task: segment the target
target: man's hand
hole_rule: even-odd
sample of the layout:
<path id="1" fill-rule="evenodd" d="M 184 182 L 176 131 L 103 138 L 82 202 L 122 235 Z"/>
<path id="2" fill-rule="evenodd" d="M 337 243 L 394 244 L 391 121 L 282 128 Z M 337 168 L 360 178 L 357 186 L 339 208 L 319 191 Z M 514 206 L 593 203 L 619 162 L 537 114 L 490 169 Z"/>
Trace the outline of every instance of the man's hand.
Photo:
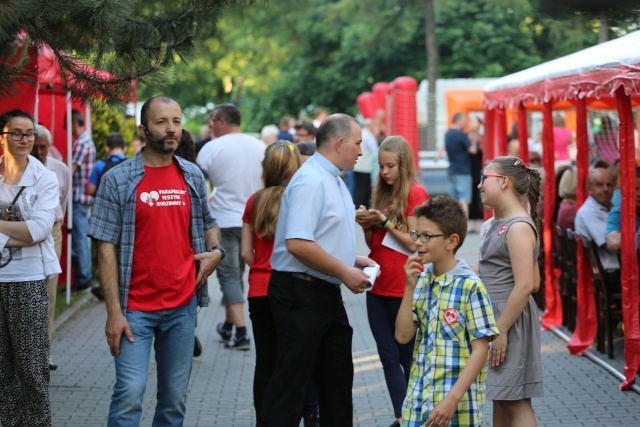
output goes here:
<path id="1" fill-rule="evenodd" d="M 198 274 L 196 280 L 196 289 L 199 289 L 207 283 L 207 279 L 213 272 L 219 263 L 221 259 L 222 255 L 220 251 L 216 250 L 216 251 L 200 253 L 195 255 L 195 260 L 198 265 L 199 263 L 199 269 Z"/>
<path id="2" fill-rule="evenodd" d="M 355 265 L 355 267 L 362 269 L 366 267 L 371 267 L 376 265 L 376 262 L 371 259 L 367 257 L 360 256 L 356 256 Z"/>
<path id="3" fill-rule="evenodd" d="M 369 284 L 369 276 L 363 272 L 361 268 L 355 267 L 348 267 L 343 275 L 341 279 L 345 286 L 351 290 L 355 294 L 362 293 Z"/>
<path id="4" fill-rule="evenodd" d="M 133 343 L 133 336 L 125 316 L 120 313 L 119 315 L 108 316 L 105 331 L 107 337 L 107 341 L 112 356 L 119 356 L 120 352 L 120 344 L 123 333 L 129 341 Z"/>

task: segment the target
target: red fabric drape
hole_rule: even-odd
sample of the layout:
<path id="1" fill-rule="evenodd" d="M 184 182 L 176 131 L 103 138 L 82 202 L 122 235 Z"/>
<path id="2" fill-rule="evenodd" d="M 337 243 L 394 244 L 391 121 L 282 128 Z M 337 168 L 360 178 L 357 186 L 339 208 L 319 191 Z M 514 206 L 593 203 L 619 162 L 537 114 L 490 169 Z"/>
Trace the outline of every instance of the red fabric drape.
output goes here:
<path id="1" fill-rule="evenodd" d="M 545 174 L 544 183 L 544 219 L 542 233 L 545 258 L 545 268 L 543 273 L 545 278 L 545 310 L 541 320 L 543 328 L 547 329 L 552 326 L 558 326 L 562 324 L 562 305 L 553 265 L 553 243 L 552 232 L 554 208 L 556 197 L 554 160 L 554 143 L 552 109 L 552 102 L 545 102 L 543 108 L 543 128 L 542 137 L 543 151 L 546 155 L 542 157 Z M 523 141 L 520 137 L 521 115 L 524 116 L 525 127 L 526 129 L 526 110 L 521 114 L 524 108 L 521 104 L 518 113 L 519 140 Z M 522 154 L 522 141 L 519 149 Z"/>
<path id="2" fill-rule="evenodd" d="M 483 167 L 489 163 L 489 161 L 495 158 L 495 149 L 496 145 L 495 136 L 495 109 L 490 109 L 484 108 L 485 128 L 485 132 L 483 144 Z M 483 217 L 485 221 L 491 217 L 493 211 L 488 209 L 484 209 Z"/>
<path id="3" fill-rule="evenodd" d="M 591 272 L 582 243 L 578 242 L 577 249 L 577 321 L 576 328 L 567 346 L 571 354 L 580 354 L 587 350 L 595 338 L 597 330 L 597 323 Z M 576 208 L 579 209 L 587 197 L 586 185 L 589 165 L 589 151 L 587 129 L 587 121 L 586 102 L 583 98 L 576 100 L 577 125 L 576 130 L 577 160 L 578 178 L 576 197 Z"/>
<path id="4" fill-rule="evenodd" d="M 529 166 L 529 159 L 528 136 L 527 115 L 527 111 L 525 105 L 521 102 L 518 107 L 517 125 L 518 129 L 519 151 L 519 155 L 520 159 L 524 161 Z M 543 143 L 544 146 L 544 140 Z"/>
<path id="5" fill-rule="evenodd" d="M 494 109 L 495 113 L 495 122 L 497 135 L 498 151 L 498 156 L 502 156 L 507 154 L 508 137 L 507 134 L 507 125 L 505 109 L 503 108 Z"/>
<path id="6" fill-rule="evenodd" d="M 640 365 L 640 329 L 638 313 L 638 271 L 636 251 L 636 230 L 635 226 L 636 212 L 635 185 L 630 184 L 635 182 L 635 157 L 633 117 L 630 97 L 625 94 L 624 88 L 620 87 L 616 92 L 617 107 L 620 121 L 619 136 L 620 162 L 620 181 L 629 185 L 621 185 L 622 198 L 621 207 L 621 276 L 623 319 L 625 327 L 625 381 L 620 385 L 620 389 L 628 389 L 633 384 Z"/>

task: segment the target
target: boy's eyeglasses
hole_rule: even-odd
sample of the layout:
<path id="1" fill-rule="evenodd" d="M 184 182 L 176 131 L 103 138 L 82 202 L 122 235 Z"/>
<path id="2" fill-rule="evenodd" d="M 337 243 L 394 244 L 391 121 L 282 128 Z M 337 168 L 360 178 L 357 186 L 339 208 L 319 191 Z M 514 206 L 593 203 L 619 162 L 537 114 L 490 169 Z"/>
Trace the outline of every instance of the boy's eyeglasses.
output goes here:
<path id="1" fill-rule="evenodd" d="M 419 233 L 419 232 L 415 230 L 411 230 L 410 233 L 410 237 L 413 241 L 417 241 L 418 239 L 422 242 L 425 243 L 429 243 L 432 238 L 438 237 L 447 236 L 446 234 L 437 234 Z"/>
<path id="2" fill-rule="evenodd" d="M 486 174 L 482 173 L 481 176 L 480 184 L 482 185 L 487 177 L 502 177 L 506 178 L 508 176 L 497 174 Z"/>

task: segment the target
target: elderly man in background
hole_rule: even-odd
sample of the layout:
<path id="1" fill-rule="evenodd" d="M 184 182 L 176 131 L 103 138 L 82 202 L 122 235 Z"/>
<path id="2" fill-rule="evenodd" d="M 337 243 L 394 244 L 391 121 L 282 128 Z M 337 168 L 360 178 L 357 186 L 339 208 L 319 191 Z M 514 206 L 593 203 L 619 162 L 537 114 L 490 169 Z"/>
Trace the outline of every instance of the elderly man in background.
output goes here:
<path id="1" fill-rule="evenodd" d="M 56 174 L 59 185 L 59 205 L 55 211 L 55 221 L 53 225 L 52 234 L 54 241 L 56 255 L 60 260 L 62 244 L 62 240 L 61 225 L 65 215 L 71 186 L 71 175 L 68 167 L 62 162 L 50 156 L 49 151 L 52 141 L 51 133 L 47 128 L 41 125 L 37 125 L 36 128 L 37 137 L 30 154 L 40 161 L 50 170 Z M 58 275 L 53 275 L 48 279 L 49 295 L 49 335 L 50 341 L 52 336 L 55 313 L 56 300 L 58 281 Z M 51 370 L 57 369 L 57 365 L 52 361 L 50 356 L 49 365 Z"/>
<path id="2" fill-rule="evenodd" d="M 588 191 L 589 195 L 576 214 L 575 221 L 575 233 L 591 240 L 598 246 L 598 253 L 607 279 L 607 283 L 614 292 L 620 289 L 619 263 L 616 253 L 611 251 L 607 248 L 606 233 L 608 217 L 612 206 L 613 193 L 615 186 L 615 178 L 610 171 L 604 168 L 596 168 L 589 171 L 587 182 Z"/>

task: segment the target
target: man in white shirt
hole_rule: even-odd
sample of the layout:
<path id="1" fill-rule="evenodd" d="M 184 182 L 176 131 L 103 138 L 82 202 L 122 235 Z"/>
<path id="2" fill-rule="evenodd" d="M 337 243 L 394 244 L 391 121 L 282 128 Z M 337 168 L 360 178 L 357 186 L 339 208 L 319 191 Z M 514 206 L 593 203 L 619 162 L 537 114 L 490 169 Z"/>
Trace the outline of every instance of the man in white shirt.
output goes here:
<path id="1" fill-rule="evenodd" d="M 197 163 L 208 175 L 211 183 L 215 190 L 211 205 L 213 215 L 216 219 L 221 230 L 221 237 L 226 250 L 226 259 L 217 267 L 217 273 L 221 286 L 226 312 L 225 322 L 217 324 L 217 330 L 222 340 L 226 342 L 225 347 L 230 349 L 249 350 L 250 341 L 247 335 L 243 308 L 244 298 L 243 274 L 245 265 L 240 255 L 240 248 L 242 217 L 248 198 L 262 187 L 262 163 L 266 146 L 260 140 L 240 132 L 241 118 L 240 112 L 233 104 L 222 104 L 215 107 L 212 113 L 213 131 L 216 139 L 204 146 L 197 156 Z M 236 329 L 235 336 L 232 332 L 234 324 Z"/>
<path id="2" fill-rule="evenodd" d="M 71 185 L 71 175 L 66 164 L 48 155 L 52 139 L 50 131 L 45 127 L 41 125 L 37 125 L 36 129 L 37 137 L 32 149 L 31 154 L 43 163 L 47 168 L 55 173 L 59 184 L 59 204 L 56 208 L 55 213 L 55 220 L 52 231 L 56 255 L 60 260 L 61 253 L 62 241 L 61 224 L 65 216 Z M 56 297 L 59 275 L 55 274 L 48 279 L 49 293 L 49 338 L 51 339 L 55 314 Z M 57 369 L 57 365 L 52 362 L 50 357 L 49 365 L 51 370 Z"/>

